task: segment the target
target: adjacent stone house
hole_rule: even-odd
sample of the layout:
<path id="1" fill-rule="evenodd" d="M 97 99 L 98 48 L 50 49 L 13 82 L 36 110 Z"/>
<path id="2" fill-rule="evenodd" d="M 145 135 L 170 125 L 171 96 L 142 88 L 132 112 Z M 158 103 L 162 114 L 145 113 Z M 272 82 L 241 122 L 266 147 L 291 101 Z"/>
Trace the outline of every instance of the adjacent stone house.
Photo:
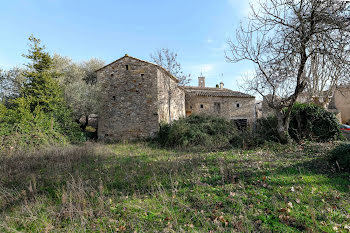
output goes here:
<path id="1" fill-rule="evenodd" d="M 255 113 L 255 97 L 247 94 L 225 88 L 223 83 L 221 81 L 220 86 L 214 87 L 205 87 L 205 77 L 198 77 L 198 87 L 193 86 L 189 86 L 185 87 L 186 95 L 186 116 L 193 114 L 207 114 L 222 117 L 228 120 L 232 120 L 241 125 L 246 125 L 255 121 L 256 116 Z"/>
<path id="2" fill-rule="evenodd" d="M 97 70 L 97 81 L 101 88 L 100 95 L 101 106 L 98 121 L 98 138 L 102 140 L 109 140 L 113 141 L 117 140 L 143 138 L 154 136 L 158 131 L 161 123 L 168 123 L 174 120 L 196 113 L 208 114 L 222 117 L 229 120 L 233 120 L 237 122 L 241 125 L 245 125 L 255 120 L 255 97 L 242 93 L 223 88 L 223 82 L 216 88 L 205 87 L 205 77 L 199 77 L 199 87 L 181 87 L 178 85 L 179 81 L 165 69 L 158 65 L 126 55 L 125 56 Z"/>
<path id="3" fill-rule="evenodd" d="M 350 86 L 348 85 L 343 85 L 345 86 L 340 86 L 335 89 L 331 98 L 328 108 L 329 111 L 334 112 L 341 123 L 350 125 Z"/>
<path id="4" fill-rule="evenodd" d="M 161 122 L 169 122 L 185 116 L 185 90 L 178 86 L 178 80 L 163 68 L 155 64 L 126 55 L 125 56 L 97 70 L 97 81 L 101 88 L 100 98 L 101 104 L 98 123 L 98 138 L 104 140 L 117 140 L 130 139 L 154 136 L 158 131 Z"/>
<path id="5" fill-rule="evenodd" d="M 329 90 L 324 91 L 321 95 L 317 96 L 310 96 L 310 94 L 306 92 L 300 94 L 297 99 L 297 102 L 304 103 L 312 103 L 325 109 L 330 112 L 334 113 L 339 122 L 345 124 L 350 124 L 350 85 L 345 85 L 343 86 L 339 86 L 335 88 L 333 92 L 327 91 Z M 268 106 L 267 102 L 267 98 L 271 98 L 271 95 L 267 95 L 262 102 L 262 117 L 266 117 L 270 115 L 274 115 L 274 111 Z M 280 97 L 275 97 L 278 98 Z"/>

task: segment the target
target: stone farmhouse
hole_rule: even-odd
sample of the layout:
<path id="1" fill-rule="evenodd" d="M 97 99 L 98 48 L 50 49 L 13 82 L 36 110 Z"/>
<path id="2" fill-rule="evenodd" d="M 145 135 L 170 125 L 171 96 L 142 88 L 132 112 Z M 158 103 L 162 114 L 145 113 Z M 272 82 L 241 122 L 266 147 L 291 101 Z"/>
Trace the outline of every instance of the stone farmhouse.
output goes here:
<path id="1" fill-rule="evenodd" d="M 119 140 L 152 137 L 155 136 L 159 129 L 161 123 L 168 123 L 174 120 L 196 113 L 201 113 L 214 115 L 223 117 L 229 120 L 235 120 L 242 125 L 255 120 L 255 111 L 254 109 L 255 97 L 242 93 L 223 88 L 223 82 L 219 87 L 213 88 L 209 87 L 205 87 L 205 77 L 199 77 L 199 87 L 183 87 L 178 85 L 179 80 L 161 66 L 126 55 L 96 71 L 97 75 L 97 81 L 101 88 L 99 99 L 101 102 L 101 108 L 98 119 L 98 138 L 104 140 Z"/>
<path id="2" fill-rule="evenodd" d="M 185 99 L 186 117 L 193 113 L 208 114 L 224 118 L 228 120 L 232 120 L 236 122 L 239 126 L 246 126 L 249 122 L 253 122 L 255 119 L 255 97 L 244 93 L 239 92 L 224 88 L 224 85 L 221 81 L 220 86 L 214 88 L 205 86 L 205 77 L 199 77 L 198 80 L 199 80 L 198 87 L 188 86 L 184 87 L 186 95 L 185 94 Z"/>

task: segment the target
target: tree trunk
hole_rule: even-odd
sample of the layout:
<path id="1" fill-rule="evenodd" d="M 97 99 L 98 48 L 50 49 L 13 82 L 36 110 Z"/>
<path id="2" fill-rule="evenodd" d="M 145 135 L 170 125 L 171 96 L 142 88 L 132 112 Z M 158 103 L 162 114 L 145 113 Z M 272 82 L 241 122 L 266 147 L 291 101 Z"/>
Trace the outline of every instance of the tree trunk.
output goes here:
<path id="1" fill-rule="evenodd" d="M 289 127 L 289 120 L 290 122 L 288 115 L 287 115 L 281 111 L 277 111 L 276 115 L 277 117 L 277 130 L 280 142 L 283 144 L 287 144 L 291 142 L 291 139 L 288 131 Z"/>

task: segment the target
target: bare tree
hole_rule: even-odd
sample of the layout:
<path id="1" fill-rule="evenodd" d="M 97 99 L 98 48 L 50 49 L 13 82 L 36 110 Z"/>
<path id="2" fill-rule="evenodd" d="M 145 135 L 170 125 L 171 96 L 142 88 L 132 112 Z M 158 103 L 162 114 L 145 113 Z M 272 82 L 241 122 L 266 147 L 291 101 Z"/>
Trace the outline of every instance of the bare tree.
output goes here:
<path id="1" fill-rule="evenodd" d="M 349 78 L 350 68 L 348 64 L 341 63 L 337 63 L 329 62 L 327 55 L 314 54 L 309 60 L 306 64 L 306 74 L 308 81 L 305 92 L 308 102 L 312 102 L 319 106 L 326 108 L 332 95 L 337 87 L 344 84 L 348 84 Z M 341 56 L 348 56 L 346 59 L 349 60 L 349 55 L 345 53 Z"/>
<path id="2" fill-rule="evenodd" d="M 173 51 L 172 51 L 167 48 L 161 48 L 163 49 L 158 49 L 155 53 L 150 55 L 152 62 L 156 63 L 158 65 L 163 67 L 179 80 L 179 85 L 183 86 L 188 84 L 191 80 L 190 78 L 190 74 L 186 75 L 184 73 L 180 64 L 177 59 L 178 55 Z"/>
<path id="3" fill-rule="evenodd" d="M 177 60 L 178 54 L 168 49 L 169 48 L 164 48 L 162 49 L 158 49 L 155 53 L 150 55 L 152 62 L 153 62 L 167 70 L 171 74 L 179 80 L 178 86 L 179 85 L 180 86 L 184 86 L 190 82 L 191 81 L 190 76 L 190 74 L 186 75 L 184 73 L 182 69 L 181 65 Z M 171 104 L 173 96 L 178 88 L 179 87 L 176 85 L 172 85 L 172 81 L 170 79 L 166 79 L 165 83 L 164 84 L 164 89 L 167 90 L 166 100 L 168 104 L 168 112 L 169 122 L 173 121 L 172 120 L 171 115 Z"/>
<path id="4" fill-rule="evenodd" d="M 350 19 L 349 8 L 350 4 L 344 1 L 330 0 L 260 0 L 255 6 L 251 5 L 251 11 L 247 25 L 241 24 L 237 30 L 235 40 L 228 40 L 229 49 L 226 53 L 226 59 L 230 62 L 238 62 L 244 60 L 253 62 L 256 68 L 254 78 L 246 79 L 246 88 L 256 92 L 265 97 L 269 106 L 276 114 L 278 121 L 278 131 L 281 142 L 289 142 L 290 138 L 288 132 L 291 109 L 297 98 L 313 80 L 306 74 L 307 66 L 312 64 L 311 59 L 315 57 L 327 59 L 327 66 L 333 72 L 332 66 L 340 65 L 339 72 L 350 65 L 349 58 Z"/>

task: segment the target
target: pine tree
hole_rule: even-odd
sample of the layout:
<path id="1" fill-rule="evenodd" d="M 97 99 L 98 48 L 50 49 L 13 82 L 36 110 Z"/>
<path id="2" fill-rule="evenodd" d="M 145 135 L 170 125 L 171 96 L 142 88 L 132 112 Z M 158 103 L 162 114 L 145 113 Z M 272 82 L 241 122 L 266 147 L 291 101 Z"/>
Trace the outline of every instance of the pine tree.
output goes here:
<path id="1" fill-rule="evenodd" d="M 53 66 L 53 62 L 51 57 L 45 50 L 45 46 L 40 45 L 41 41 L 32 35 L 29 38 L 30 44 L 30 48 L 27 55 L 22 55 L 27 58 L 31 61 L 25 66 L 29 69 L 23 73 L 26 78 L 26 82 L 22 91 L 22 96 L 29 100 L 32 112 L 38 105 L 42 108 L 44 112 L 49 113 L 55 114 L 59 109 L 65 106 L 64 98 L 63 97 L 63 93 L 58 83 L 58 81 L 54 79 L 58 74 L 52 71 Z"/>
<path id="2" fill-rule="evenodd" d="M 26 65 L 28 70 L 24 72 L 26 82 L 21 92 L 22 97 L 26 99 L 30 105 L 30 110 L 37 113 L 39 109 L 44 112 L 46 116 L 52 118 L 52 129 L 57 131 L 76 140 L 77 137 L 80 137 L 81 133 L 77 124 L 73 122 L 72 113 L 71 109 L 69 109 L 64 99 L 63 91 L 60 86 L 58 80 L 56 79 L 60 74 L 54 71 L 54 65 L 52 57 L 45 50 L 45 46 L 41 46 L 41 40 L 31 35 L 29 38 L 29 46 L 28 55 L 22 55 L 31 61 Z"/>

